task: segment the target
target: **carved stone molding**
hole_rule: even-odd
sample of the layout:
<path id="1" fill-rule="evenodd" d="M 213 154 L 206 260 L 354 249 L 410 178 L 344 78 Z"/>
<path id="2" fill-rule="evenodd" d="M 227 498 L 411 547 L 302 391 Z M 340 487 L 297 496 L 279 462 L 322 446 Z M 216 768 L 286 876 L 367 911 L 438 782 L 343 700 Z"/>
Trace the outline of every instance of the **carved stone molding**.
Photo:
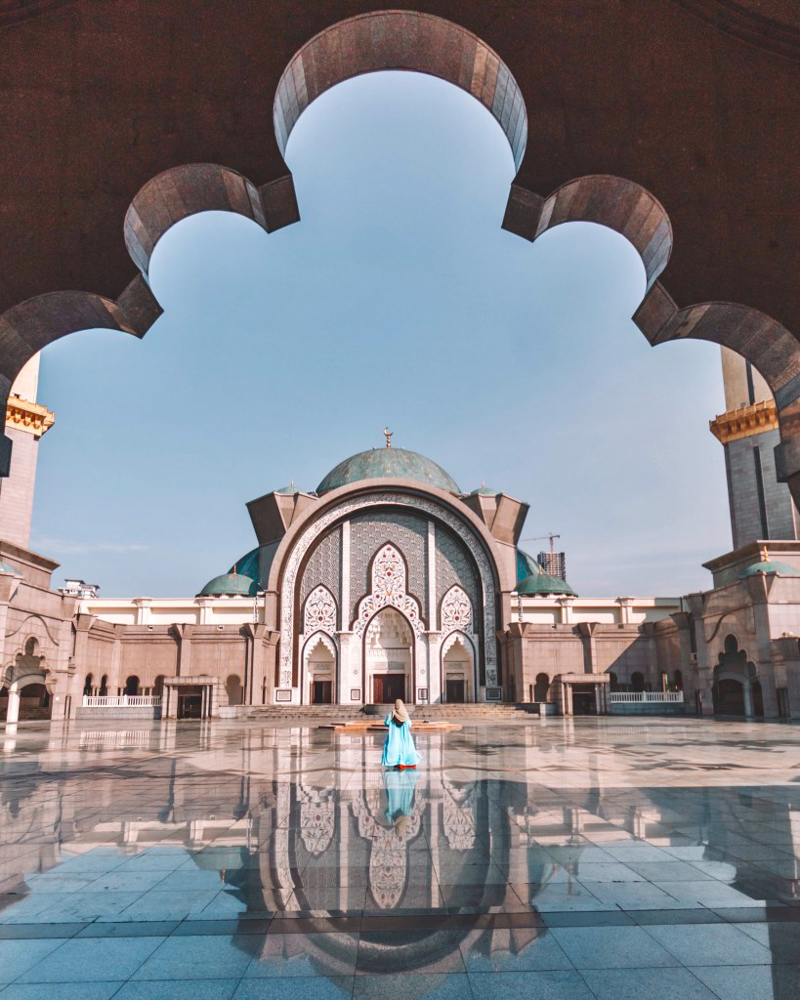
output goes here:
<path id="1" fill-rule="evenodd" d="M 377 612 L 386 607 L 393 607 L 400 611 L 408 620 L 417 636 L 421 637 L 426 629 L 421 619 L 419 604 L 407 591 L 406 568 L 404 560 L 398 549 L 390 544 L 386 544 L 379 550 L 373 561 L 371 571 L 371 589 L 369 594 L 360 601 L 353 630 L 356 635 L 361 636 L 367 624 Z"/>
<path id="2" fill-rule="evenodd" d="M 6 426 L 17 430 L 21 430 L 34 435 L 37 439 L 44 435 L 53 425 L 55 421 L 55 416 L 46 406 L 17 397 L 13 396 L 8 399 L 6 407 Z"/>
<path id="3" fill-rule="evenodd" d="M 712 434 L 724 445 L 736 440 L 779 429 L 779 423 L 777 407 L 773 400 L 763 400 L 751 405 L 741 407 L 718 416 L 708 424 Z"/>

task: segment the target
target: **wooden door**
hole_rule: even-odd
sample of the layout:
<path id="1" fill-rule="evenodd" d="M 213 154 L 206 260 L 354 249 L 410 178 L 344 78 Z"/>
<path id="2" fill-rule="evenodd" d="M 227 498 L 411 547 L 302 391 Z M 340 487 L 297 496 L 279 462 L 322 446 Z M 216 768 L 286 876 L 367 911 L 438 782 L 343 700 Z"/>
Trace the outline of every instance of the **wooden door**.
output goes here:
<path id="1" fill-rule="evenodd" d="M 373 676 L 373 696 L 375 704 L 393 704 L 398 698 L 405 700 L 405 675 L 381 674 Z"/>
<path id="2" fill-rule="evenodd" d="M 465 703 L 465 683 L 463 679 L 451 678 L 447 678 L 446 683 L 446 699 L 448 703 Z"/>
<path id="3" fill-rule="evenodd" d="M 312 704 L 332 704 L 332 681 L 319 680 L 315 680 L 312 685 Z"/>

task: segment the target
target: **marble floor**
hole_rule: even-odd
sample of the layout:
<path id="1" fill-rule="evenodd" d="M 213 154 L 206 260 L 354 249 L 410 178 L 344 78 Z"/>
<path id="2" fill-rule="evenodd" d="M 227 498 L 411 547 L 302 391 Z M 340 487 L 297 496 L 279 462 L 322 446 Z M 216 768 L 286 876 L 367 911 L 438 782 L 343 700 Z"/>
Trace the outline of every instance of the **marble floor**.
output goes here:
<path id="1" fill-rule="evenodd" d="M 490 1000 L 514 995 L 555 1000 L 795 1000 L 800 994 L 800 727 L 665 719 L 530 719 L 518 723 L 479 725 L 418 738 L 424 761 L 416 772 L 380 771 L 380 735 L 340 735 L 310 727 L 227 722 L 164 724 L 24 724 L 0 737 L 0 1000 L 141 1000 L 380 997 Z"/>

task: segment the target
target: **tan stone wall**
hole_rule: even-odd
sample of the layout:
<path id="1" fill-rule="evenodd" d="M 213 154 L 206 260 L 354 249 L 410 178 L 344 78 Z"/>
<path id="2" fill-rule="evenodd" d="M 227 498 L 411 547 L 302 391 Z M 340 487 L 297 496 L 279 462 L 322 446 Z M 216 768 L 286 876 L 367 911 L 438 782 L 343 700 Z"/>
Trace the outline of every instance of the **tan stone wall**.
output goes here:
<path id="1" fill-rule="evenodd" d="M 13 458 L 10 477 L 0 479 L 0 537 L 24 548 L 29 544 L 36 474 L 38 447 L 38 440 L 31 434 L 9 426 L 6 433 L 13 441 Z"/>

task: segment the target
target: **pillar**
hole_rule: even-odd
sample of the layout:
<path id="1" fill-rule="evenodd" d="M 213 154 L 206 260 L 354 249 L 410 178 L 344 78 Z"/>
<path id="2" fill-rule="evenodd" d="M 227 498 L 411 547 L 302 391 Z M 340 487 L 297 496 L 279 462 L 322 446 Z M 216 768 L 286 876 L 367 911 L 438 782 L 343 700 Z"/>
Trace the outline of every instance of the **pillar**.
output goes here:
<path id="1" fill-rule="evenodd" d="M 17 681 L 13 681 L 8 688 L 8 702 L 6 722 L 6 727 L 16 724 L 19 720 L 20 702 L 20 695 Z"/>
<path id="2" fill-rule="evenodd" d="M 750 719 L 754 717 L 752 696 L 752 682 L 749 680 L 745 680 L 742 684 L 744 696 L 744 705 L 746 718 Z"/>
<path id="3" fill-rule="evenodd" d="M 136 608 L 135 624 L 138 625 L 148 624 L 150 621 L 150 616 L 149 609 L 152 602 L 152 598 L 146 597 L 135 598 L 132 602 Z"/>

